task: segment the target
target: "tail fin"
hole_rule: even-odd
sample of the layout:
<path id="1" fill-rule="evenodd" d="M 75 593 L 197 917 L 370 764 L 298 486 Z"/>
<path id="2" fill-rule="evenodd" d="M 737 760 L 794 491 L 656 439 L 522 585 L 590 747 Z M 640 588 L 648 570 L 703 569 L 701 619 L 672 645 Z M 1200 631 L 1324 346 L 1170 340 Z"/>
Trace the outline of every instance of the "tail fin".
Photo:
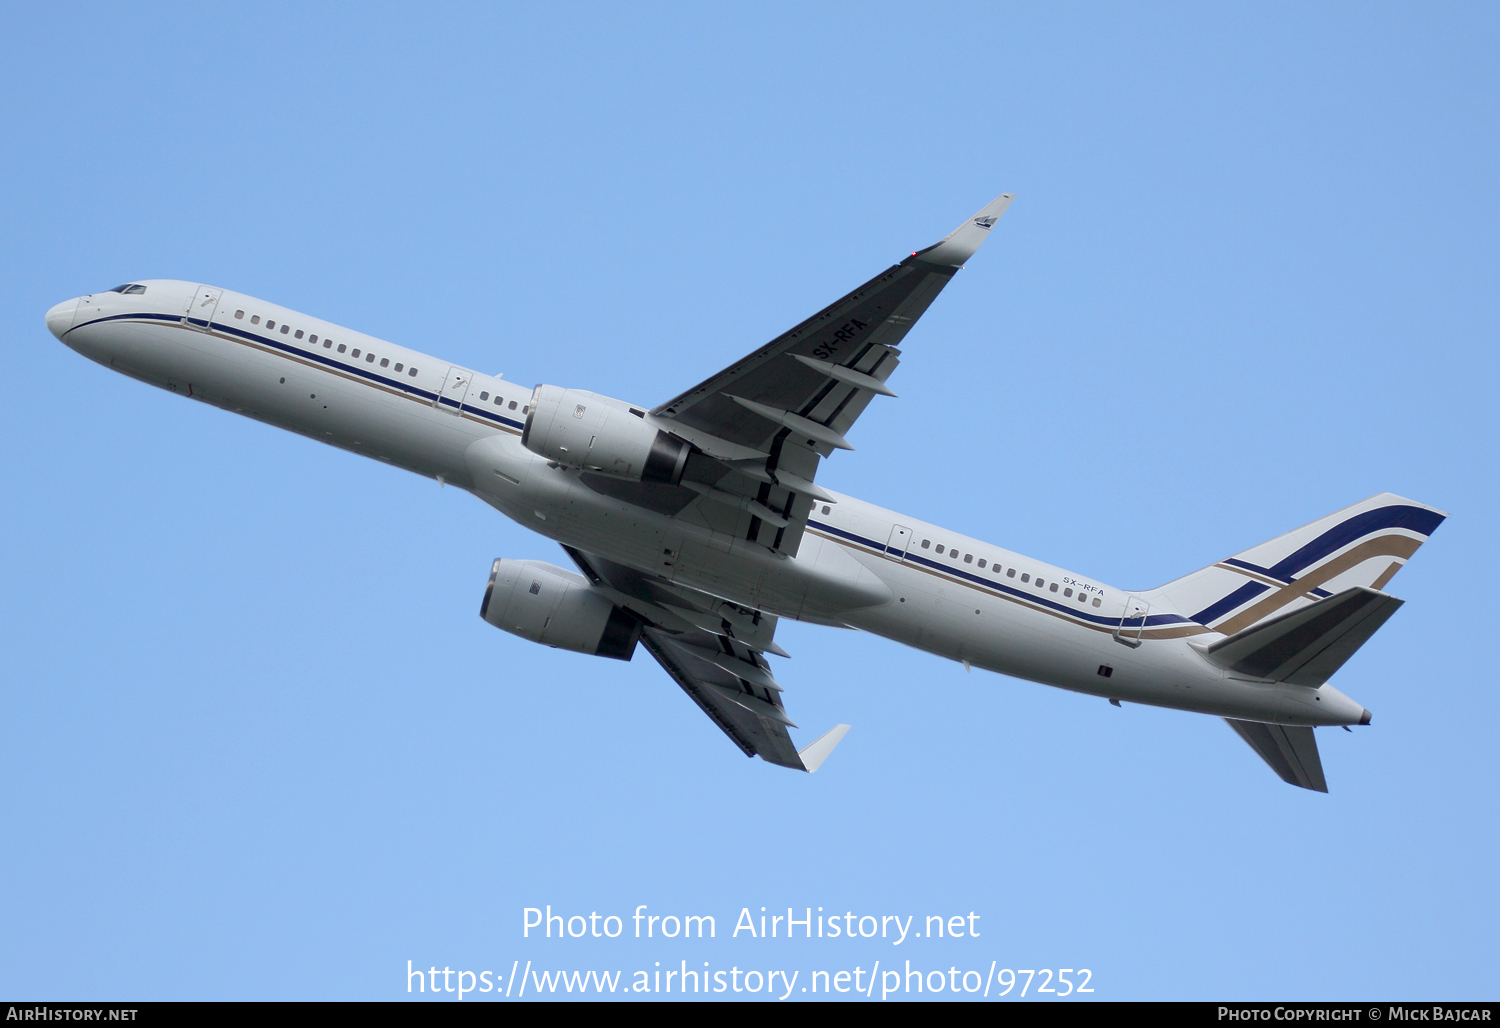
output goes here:
<path id="1" fill-rule="evenodd" d="M 1193 621 L 1229 636 L 1274 615 L 1289 611 L 1359 586 L 1380 591 L 1446 517 L 1446 512 L 1385 492 L 1144 594 L 1154 607 L 1174 609 Z"/>

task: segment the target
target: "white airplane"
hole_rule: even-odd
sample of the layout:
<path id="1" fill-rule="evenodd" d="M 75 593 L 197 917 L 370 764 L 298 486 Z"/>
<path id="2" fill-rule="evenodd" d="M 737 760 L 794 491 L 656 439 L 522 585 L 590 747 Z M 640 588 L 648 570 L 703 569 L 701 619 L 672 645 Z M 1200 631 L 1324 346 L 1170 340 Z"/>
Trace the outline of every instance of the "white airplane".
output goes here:
<path id="1" fill-rule="evenodd" d="M 778 618 L 862 629 L 974 667 L 1109 699 L 1220 715 L 1287 783 L 1327 792 L 1313 727 L 1370 724 L 1370 713 L 1326 682 L 1403 602 L 1380 591 L 1447 515 L 1390 493 L 1376 496 L 1158 588 L 1132 592 L 816 485 L 817 472 L 875 396 L 887 396 L 905 335 L 979 246 L 1013 199 L 1005 193 L 937 244 L 916 252 L 720 373 L 655 407 L 544 383 L 531 390 L 247 295 L 187 281 L 143 280 L 57 304 L 45 316 L 50 332 L 82 355 L 132 377 L 463 488 L 518 522 L 562 544 L 578 572 L 537 561 L 494 560 L 479 614 L 498 629 L 547 645 L 625 661 L 642 645 L 746 756 L 815 772 L 849 728 L 839 725 L 798 752 L 767 653 L 787 656 L 773 640 Z"/>

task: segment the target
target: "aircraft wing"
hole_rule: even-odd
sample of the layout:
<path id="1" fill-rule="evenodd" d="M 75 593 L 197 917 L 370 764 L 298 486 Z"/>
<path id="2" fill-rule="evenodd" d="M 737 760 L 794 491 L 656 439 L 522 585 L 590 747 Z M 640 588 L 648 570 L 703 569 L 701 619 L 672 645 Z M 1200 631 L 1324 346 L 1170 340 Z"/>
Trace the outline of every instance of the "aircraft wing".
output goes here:
<path id="1" fill-rule="evenodd" d="M 733 520 L 723 511 L 716 521 L 738 520 L 730 534 L 793 555 L 814 499 L 829 498 L 813 484 L 819 461 L 837 449 L 853 449 L 844 436 L 876 394 L 894 395 L 885 384 L 900 360 L 899 343 L 956 272 L 977 249 L 1014 197 L 1004 193 L 936 244 L 915 253 L 728 368 L 650 412 L 662 427 L 694 443 L 733 472 L 701 475 L 696 487 L 706 500 L 693 502 L 699 508 L 716 503 L 742 516 Z"/>
<path id="2" fill-rule="evenodd" d="M 773 640 L 775 617 L 750 611 L 569 547 L 563 547 L 586 577 L 642 622 L 640 642 L 709 718 L 748 756 L 760 756 L 764 761 L 799 770 L 816 771 L 850 726 L 840 724 L 799 753 L 786 730 L 796 726 L 787 715 L 781 700 L 781 689 L 762 654 L 767 651 L 785 655 Z"/>

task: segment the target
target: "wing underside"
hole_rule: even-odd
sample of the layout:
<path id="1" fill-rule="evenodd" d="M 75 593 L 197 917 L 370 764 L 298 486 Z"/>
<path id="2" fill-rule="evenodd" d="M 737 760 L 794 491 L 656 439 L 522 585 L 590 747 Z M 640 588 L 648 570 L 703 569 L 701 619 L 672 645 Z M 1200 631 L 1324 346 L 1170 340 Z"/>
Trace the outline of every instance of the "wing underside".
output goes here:
<path id="1" fill-rule="evenodd" d="M 681 645 L 668 633 L 658 628 L 644 628 L 640 642 L 696 704 L 748 756 L 758 756 L 771 763 L 800 770 L 804 767 L 787 731 L 790 723 L 777 697 L 774 703 L 754 694 L 754 686 L 704 657 L 702 651 L 690 645 Z"/>
<path id="2" fill-rule="evenodd" d="M 765 652 L 785 654 L 773 641 L 776 617 L 738 607 L 570 547 L 564 548 L 594 587 L 609 591 L 613 600 L 642 623 L 640 642 L 680 687 L 747 756 L 759 756 L 767 762 L 799 770 L 815 771 L 848 727 L 840 726 L 799 753 L 787 730 L 796 726 L 786 714 L 777 683 L 764 657 Z"/>
<path id="3" fill-rule="evenodd" d="M 813 503 L 828 496 L 814 484 L 820 461 L 837 449 L 853 449 L 844 436 L 876 395 L 894 396 L 886 383 L 900 362 L 902 340 L 985 237 L 1013 198 L 1005 193 L 937 244 L 916 252 L 734 364 L 650 412 L 653 422 L 697 445 L 706 455 L 679 485 L 650 498 L 642 486 L 594 486 L 677 504 L 674 515 L 700 522 L 712 530 L 794 556 Z"/>

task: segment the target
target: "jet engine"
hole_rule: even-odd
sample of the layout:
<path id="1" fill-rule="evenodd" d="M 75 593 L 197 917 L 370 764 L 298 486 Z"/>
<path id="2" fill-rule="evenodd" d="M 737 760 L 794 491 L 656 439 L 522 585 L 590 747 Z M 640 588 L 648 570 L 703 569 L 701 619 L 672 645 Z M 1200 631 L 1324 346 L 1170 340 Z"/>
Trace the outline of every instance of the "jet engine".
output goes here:
<path id="1" fill-rule="evenodd" d="M 533 394 L 522 438 L 523 445 L 536 454 L 565 465 L 633 481 L 679 484 L 693 447 L 689 443 L 644 421 L 644 412 L 614 399 L 586 391 L 540 384 Z"/>
<path id="2" fill-rule="evenodd" d="M 544 562 L 497 559 L 494 563 L 480 612 L 482 618 L 492 625 L 520 637 L 554 647 L 621 660 L 630 660 L 640 635 L 641 623 L 592 587 L 584 577 Z"/>

